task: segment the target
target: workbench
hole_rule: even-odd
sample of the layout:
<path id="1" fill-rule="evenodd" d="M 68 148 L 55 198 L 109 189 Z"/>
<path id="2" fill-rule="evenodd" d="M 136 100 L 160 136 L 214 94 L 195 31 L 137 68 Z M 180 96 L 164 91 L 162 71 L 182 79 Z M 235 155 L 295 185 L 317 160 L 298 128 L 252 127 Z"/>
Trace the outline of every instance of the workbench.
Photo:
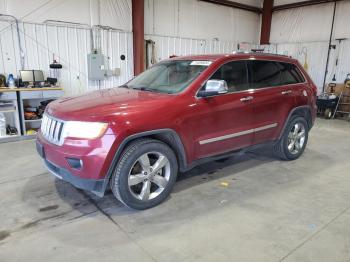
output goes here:
<path id="1" fill-rule="evenodd" d="M 24 114 L 26 107 L 38 107 L 42 101 L 59 98 L 64 95 L 63 89 L 59 87 L 45 87 L 41 88 L 18 88 L 12 89 L 4 88 L 0 88 L 0 101 L 11 101 L 12 105 L 11 109 L 12 117 L 8 117 L 12 126 L 15 126 L 18 131 L 18 135 L 12 136 L 0 137 L 0 142 L 16 141 L 21 139 L 34 138 L 36 134 L 28 134 L 28 130 L 39 130 L 41 123 L 41 119 L 37 119 L 29 120 L 25 119 Z M 6 112 L 7 115 L 11 112 Z M 0 110 L 1 113 L 1 107 Z"/>

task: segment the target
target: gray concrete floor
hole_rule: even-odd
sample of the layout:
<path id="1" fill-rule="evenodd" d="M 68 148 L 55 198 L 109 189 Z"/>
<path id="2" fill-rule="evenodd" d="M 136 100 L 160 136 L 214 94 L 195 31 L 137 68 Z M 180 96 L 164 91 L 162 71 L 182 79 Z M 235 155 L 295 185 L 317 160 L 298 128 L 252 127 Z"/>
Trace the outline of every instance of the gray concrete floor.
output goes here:
<path id="1" fill-rule="evenodd" d="M 147 211 L 134 211 L 124 207 L 109 193 L 102 199 L 76 189 L 68 184 L 57 180 L 47 173 L 35 152 L 34 141 L 28 141 L 0 144 L 0 261 L 167 261 L 328 261 L 350 261 L 350 122 L 319 119 L 311 132 L 307 149 L 299 161 L 285 162 L 274 159 L 266 149 L 231 158 L 223 162 L 213 162 L 198 167 L 180 177 L 170 198 L 161 205 Z"/>

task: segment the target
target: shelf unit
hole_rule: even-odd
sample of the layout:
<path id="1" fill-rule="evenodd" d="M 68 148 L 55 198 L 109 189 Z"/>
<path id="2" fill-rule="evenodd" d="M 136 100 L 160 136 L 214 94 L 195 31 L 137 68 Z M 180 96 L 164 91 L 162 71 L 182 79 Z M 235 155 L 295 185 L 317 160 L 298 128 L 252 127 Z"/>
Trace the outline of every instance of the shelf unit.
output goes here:
<path id="1" fill-rule="evenodd" d="M 41 119 L 26 120 L 24 116 L 25 108 L 28 107 L 38 107 L 40 104 L 40 102 L 52 99 L 57 99 L 63 95 L 62 89 L 45 89 L 41 90 L 35 89 L 31 89 L 27 90 L 23 90 L 19 91 L 19 102 L 22 127 L 22 134 L 28 138 L 35 137 L 32 135 L 28 134 L 28 130 L 33 130 L 35 131 L 39 129 L 41 124 Z"/>
<path id="2" fill-rule="evenodd" d="M 16 112 L 16 111 L 15 107 L 14 109 L 6 109 L 2 110 L 0 106 L 0 113 L 7 113 Z"/>
<path id="3" fill-rule="evenodd" d="M 17 134 L 15 135 L 10 135 L 0 136 L 0 142 L 6 142 L 11 141 L 15 138 L 20 136 L 21 132 L 21 128 L 20 123 L 18 106 L 17 99 L 17 92 L 14 90 L 9 90 L 5 92 L 0 92 L 0 113 L 4 114 L 6 123 L 6 127 L 8 125 L 17 129 Z"/>
<path id="4" fill-rule="evenodd" d="M 42 119 L 35 119 L 31 120 L 25 120 L 26 123 L 32 123 L 41 122 Z"/>
<path id="5" fill-rule="evenodd" d="M 6 124 L 9 124 L 17 129 L 17 135 L 12 135 L 0 136 L 0 143 L 5 142 L 10 142 L 15 141 L 35 138 L 36 134 L 27 135 L 27 131 L 31 129 L 36 130 L 40 128 L 41 123 L 41 119 L 26 120 L 24 116 L 25 109 L 27 106 L 36 107 L 43 101 L 51 99 L 56 99 L 64 95 L 62 88 L 56 87 L 52 87 L 50 88 L 18 88 L 12 89 L 4 88 L 0 88 L 0 113 L 4 113 L 6 120 Z"/>

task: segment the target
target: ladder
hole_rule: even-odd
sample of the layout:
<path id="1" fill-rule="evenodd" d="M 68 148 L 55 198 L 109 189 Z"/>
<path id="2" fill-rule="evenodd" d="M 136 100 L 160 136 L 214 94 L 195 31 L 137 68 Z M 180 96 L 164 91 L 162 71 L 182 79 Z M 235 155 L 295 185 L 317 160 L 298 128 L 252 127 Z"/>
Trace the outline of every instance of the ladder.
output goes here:
<path id="1" fill-rule="evenodd" d="M 336 108 L 334 112 L 333 117 L 334 118 L 337 113 L 344 115 L 348 115 L 347 116 L 350 121 L 350 95 L 346 93 L 345 95 L 343 90 L 339 97 L 339 99 Z"/>

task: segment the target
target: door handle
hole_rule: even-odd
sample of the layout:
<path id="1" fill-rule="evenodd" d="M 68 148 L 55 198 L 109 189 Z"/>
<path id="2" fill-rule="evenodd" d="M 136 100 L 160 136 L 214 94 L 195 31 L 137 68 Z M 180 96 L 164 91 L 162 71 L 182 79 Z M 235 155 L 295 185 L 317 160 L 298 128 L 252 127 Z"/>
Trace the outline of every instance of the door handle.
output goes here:
<path id="1" fill-rule="evenodd" d="M 286 95 L 292 93 L 292 91 L 290 90 L 286 90 L 288 91 L 282 91 L 281 93 L 282 95 Z"/>
<path id="2" fill-rule="evenodd" d="M 253 97 L 251 96 L 246 96 L 248 97 L 241 98 L 240 101 L 243 102 L 249 101 L 253 99 Z"/>

